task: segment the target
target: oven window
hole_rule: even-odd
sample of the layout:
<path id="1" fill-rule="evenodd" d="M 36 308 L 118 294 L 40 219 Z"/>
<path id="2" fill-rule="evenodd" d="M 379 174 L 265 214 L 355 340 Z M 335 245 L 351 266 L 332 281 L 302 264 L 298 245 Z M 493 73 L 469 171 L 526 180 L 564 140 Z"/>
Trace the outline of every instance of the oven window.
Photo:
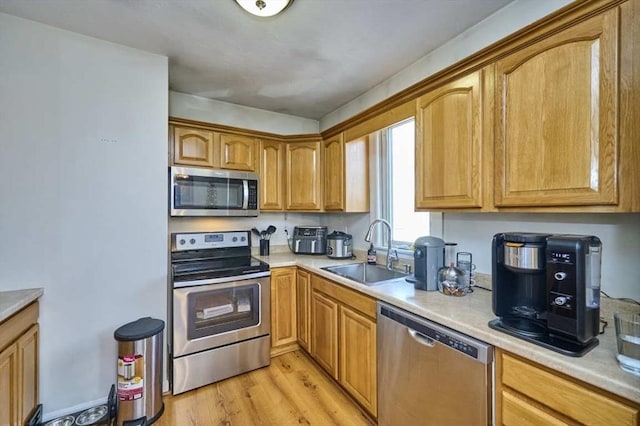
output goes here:
<path id="1" fill-rule="evenodd" d="M 258 283 L 242 286 L 191 293 L 187 297 L 189 319 L 187 332 L 189 340 L 224 333 L 258 325 L 260 321 L 260 288 Z"/>
<path id="2" fill-rule="evenodd" d="M 174 207 L 177 209 L 189 208 L 210 209 L 241 209 L 243 205 L 243 180 L 239 179 L 217 178 L 194 176 L 187 177 L 176 177 L 175 182 Z"/>

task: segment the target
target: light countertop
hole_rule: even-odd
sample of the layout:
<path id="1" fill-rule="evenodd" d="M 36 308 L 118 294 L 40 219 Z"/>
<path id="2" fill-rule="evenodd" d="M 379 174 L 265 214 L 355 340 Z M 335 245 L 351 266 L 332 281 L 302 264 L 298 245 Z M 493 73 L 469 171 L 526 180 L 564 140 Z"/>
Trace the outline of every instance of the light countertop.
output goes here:
<path id="1" fill-rule="evenodd" d="M 491 292 L 476 288 L 474 292 L 463 297 L 447 296 L 438 292 L 428 292 L 414 289 L 413 284 L 403 281 L 371 287 L 353 281 L 321 269 L 322 267 L 365 261 L 364 257 L 360 256 L 355 260 L 338 260 L 316 255 L 295 255 L 289 252 L 285 252 L 264 256 L 256 256 L 268 263 L 273 267 L 298 266 L 388 303 L 506 350 L 625 398 L 640 403 L 640 378 L 620 369 L 615 357 L 617 352 L 613 316 L 613 312 L 640 312 L 638 305 L 621 302 L 603 297 L 601 301 L 601 315 L 608 323 L 604 334 L 598 336 L 599 345 L 582 357 L 577 358 L 563 355 L 492 329 L 488 327 L 488 322 L 496 318 L 492 310 Z"/>
<path id="2" fill-rule="evenodd" d="M 10 317 L 14 314 L 30 304 L 44 294 L 44 290 L 41 288 L 32 288 L 34 289 L 29 289 L 9 291 L 0 291 L 0 322 L 2 322 Z"/>

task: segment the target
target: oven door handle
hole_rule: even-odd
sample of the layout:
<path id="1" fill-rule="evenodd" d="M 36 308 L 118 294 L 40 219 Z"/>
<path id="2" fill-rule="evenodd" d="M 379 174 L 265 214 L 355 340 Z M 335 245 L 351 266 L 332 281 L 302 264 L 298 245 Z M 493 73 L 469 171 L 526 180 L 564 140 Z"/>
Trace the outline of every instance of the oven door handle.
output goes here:
<path id="1" fill-rule="evenodd" d="M 198 286 L 214 284 L 221 284 L 247 280 L 260 278 L 267 277 L 271 275 L 271 271 L 262 271 L 264 272 L 250 273 L 229 277 L 207 279 L 187 281 L 181 281 L 173 283 L 173 288 L 178 288 Z"/>

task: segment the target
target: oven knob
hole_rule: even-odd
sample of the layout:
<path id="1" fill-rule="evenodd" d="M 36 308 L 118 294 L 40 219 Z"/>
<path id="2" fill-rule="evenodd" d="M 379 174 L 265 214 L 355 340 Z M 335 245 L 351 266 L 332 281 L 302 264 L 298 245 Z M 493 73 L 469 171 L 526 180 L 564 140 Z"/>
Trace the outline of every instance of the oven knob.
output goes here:
<path id="1" fill-rule="evenodd" d="M 238 238 L 234 236 L 232 239 L 233 242 L 237 242 Z"/>
<path id="2" fill-rule="evenodd" d="M 192 238 L 191 240 L 190 238 L 190 244 L 195 244 L 196 240 Z"/>
<path id="3" fill-rule="evenodd" d="M 184 245 L 186 241 L 184 239 L 180 239 L 179 241 L 179 245 Z"/>
<path id="4" fill-rule="evenodd" d="M 241 240 L 243 243 L 246 239 L 246 237 L 242 236 L 241 239 Z"/>

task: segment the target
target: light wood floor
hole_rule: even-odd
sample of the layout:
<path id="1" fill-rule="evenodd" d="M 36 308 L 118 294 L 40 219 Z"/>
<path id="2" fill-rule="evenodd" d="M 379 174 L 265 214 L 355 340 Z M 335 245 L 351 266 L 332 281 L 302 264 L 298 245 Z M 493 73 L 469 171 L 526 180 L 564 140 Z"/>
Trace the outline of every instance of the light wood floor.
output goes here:
<path id="1" fill-rule="evenodd" d="M 249 425 L 373 425 L 359 407 L 346 396 L 330 378 L 326 375 L 301 351 L 295 351 L 272 358 L 270 366 L 263 368 L 191 391 L 176 396 L 164 395 L 165 411 L 154 425 L 162 426 Z"/>

